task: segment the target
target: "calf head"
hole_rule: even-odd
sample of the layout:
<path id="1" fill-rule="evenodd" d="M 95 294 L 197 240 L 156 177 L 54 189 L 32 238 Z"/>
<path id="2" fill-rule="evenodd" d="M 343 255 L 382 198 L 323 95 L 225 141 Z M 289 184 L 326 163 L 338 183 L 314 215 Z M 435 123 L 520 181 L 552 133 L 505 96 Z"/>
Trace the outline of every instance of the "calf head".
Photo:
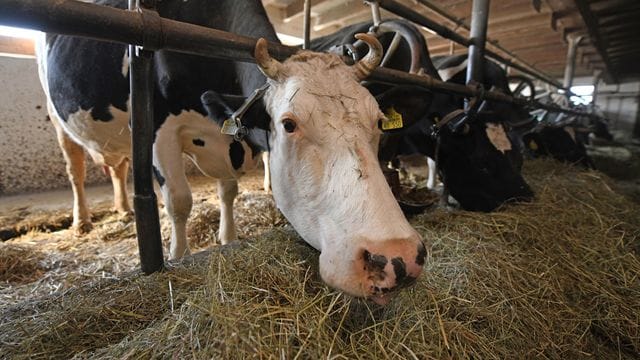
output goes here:
<path id="1" fill-rule="evenodd" d="M 273 195 L 277 205 L 304 240 L 321 252 L 319 264 L 321 277 L 329 285 L 354 296 L 366 297 L 382 305 L 389 300 L 393 291 L 413 282 L 420 274 L 427 254 L 420 236 L 408 223 L 391 192 L 379 167 L 376 154 L 381 133 L 377 125 L 384 116 L 372 95 L 358 83 L 379 64 L 382 50 L 376 38 L 359 33 L 356 37 L 369 44 L 370 51 L 360 62 L 350 67 L 335 55 L 303 51 L 280 63 L 268 54 L 266 41 L 260 39 L 256 45 L 255 56 L 259 67 L 268 79 L 269 87 L 264 97 L 265 108 L 271 118 L 269 144 Z"/>

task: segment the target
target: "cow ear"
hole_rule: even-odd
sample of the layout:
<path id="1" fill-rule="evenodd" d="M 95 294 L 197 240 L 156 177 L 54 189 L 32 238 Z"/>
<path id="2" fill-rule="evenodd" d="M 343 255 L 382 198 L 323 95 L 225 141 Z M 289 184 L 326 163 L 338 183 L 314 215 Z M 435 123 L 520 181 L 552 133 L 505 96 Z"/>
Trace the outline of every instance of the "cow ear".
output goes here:
<path id="1" fill-rule="evenodd" d="M 230 105 L 224 100 L 220 94 L 212 90 L 208 90 L 201 95 L 201 102 L 208 116 L 213 120 L 218 123 L 222 124 L 223 121 L 230 117 L 233 112 Z"/>
<path id="2" fill-rule="evenodd" d="M 433 93 L 423 88 L 412 86 L 397 86 L 378 95 L 376 99 L 382 112 L 384 113 L 390 125 L 385 128 L 385 124 L 381 125 L 383 130 L 398 129 L 401 120 L 402 128 L 410 127 L 429 114 L 430 107 L 433 97 Z"/>

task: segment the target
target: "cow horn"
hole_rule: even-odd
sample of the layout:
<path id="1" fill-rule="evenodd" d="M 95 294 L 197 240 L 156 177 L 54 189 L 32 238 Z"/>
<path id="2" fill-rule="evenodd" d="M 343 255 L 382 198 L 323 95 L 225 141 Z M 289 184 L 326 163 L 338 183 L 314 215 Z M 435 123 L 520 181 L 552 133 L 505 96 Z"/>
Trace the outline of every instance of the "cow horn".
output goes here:
<path id="1" fill-rule="evenodd" d="M 254 56 L 260 69 L 266 77 L 270 78 L 276 81 L 281 73 L 282 64 L 278 61 L 270 56 L 268 49 L 268 43 L 264 38 L 260 38 L 257 42 L 255 47 Z"/>
<path id="2" fill-rule="evenodd" d="M 369 46 L 369 50 L 366 56 L 354 65 L 355 69 L 354 70 L 356 75 L 359 80 L 364 80 L 380 63 L 382 58 L 383 50 L 382 46 L 375 36 L 363 33 L 357 33 L 355 38 L 364 42 Z"/>

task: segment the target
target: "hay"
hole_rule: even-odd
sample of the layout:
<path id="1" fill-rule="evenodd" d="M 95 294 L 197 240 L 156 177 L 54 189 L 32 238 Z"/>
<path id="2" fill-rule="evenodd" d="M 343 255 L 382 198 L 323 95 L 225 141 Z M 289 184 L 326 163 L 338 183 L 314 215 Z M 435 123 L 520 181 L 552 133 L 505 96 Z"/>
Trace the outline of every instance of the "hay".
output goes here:
<path id="1" fill-rule="evenodd" d="M 29 283 L 41 277 L 45 269 L 42 263 L 44 257 L 43 253 L 19 246 L 9 246 L 4 244 L 0 244 L 0 283 L 12 284 Z"/>
<path id="2" fill-rule="evenodd" d="M 317 252 L 305 245 L 289 227 L 275 228 L 227 254 L 212 253 L 210 261 L 146 277 L 132 276 L 83 284 L 60 295 L 11 306 L 0 314 L 0 358 L 279 358 L 378 358 L 459 359 L 549 358 L 556 359 L 613 358 L 640 358 L 640 208 L 614 191 L 607 177 L 597 172 L 587 172 L 548 161 L 537 160 L 525 165 L 525 176 L 538 195 L 532 203 L 509 206 L 492 214 L 438 210 L 414 217 L 411 221 L 431 247 L 424 275 L 415 287 L 400 294 L 388 307 L 380 307 L 342 295 L 324 286 L 317 275 Z"/>

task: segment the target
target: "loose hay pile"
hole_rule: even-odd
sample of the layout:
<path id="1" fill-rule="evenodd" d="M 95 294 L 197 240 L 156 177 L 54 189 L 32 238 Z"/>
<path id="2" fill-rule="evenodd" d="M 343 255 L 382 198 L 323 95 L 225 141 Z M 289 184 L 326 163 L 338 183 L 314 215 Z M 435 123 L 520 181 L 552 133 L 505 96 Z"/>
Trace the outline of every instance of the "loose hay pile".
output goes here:
<path id="1" fill-rule="evenodd" d="M 463 358 L 486 359 L 525 358 L 578 359 L 589 358 L 640 358 L 640 208 L 612 191 L 606 177 L 596 172 L 584 172 L 549 161 L 536 161 L 525 165 L 525 176 L 536 191 L 538 199 L 528 204 L 514 205 L 491 214 L 439 210 L 412 218 L 412 223 L 432 248 L 423 276 L 415 287 L 402 293 L 388 306 L 383 308 L 343 296 L 324 287 L 317 274 L 317 252 L 307 246 L 289 228 L 276 228 L 238 248 L 222 254 L 213 251 L 209 263 L 201 262 L 149 277 L 130 275 L 122 279 L 96 282 L 36 301 L 23 302 L 2 310 L 0 321 L 0 358 L 72 358 L 296 358 L 415 358 L 424 359 Z"/>

